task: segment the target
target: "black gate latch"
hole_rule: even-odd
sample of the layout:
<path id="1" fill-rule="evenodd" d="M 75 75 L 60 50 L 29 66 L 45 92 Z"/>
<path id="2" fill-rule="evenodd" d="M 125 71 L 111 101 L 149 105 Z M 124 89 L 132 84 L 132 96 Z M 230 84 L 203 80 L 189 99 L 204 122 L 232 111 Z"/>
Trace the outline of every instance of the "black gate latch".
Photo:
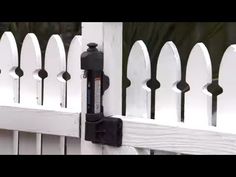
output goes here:
<path id="1" fill-rule="evenodd" d="M 86 52 L 82 53 L 81 58 L 81 69 L 85 70 L 85 72 L 87 79 L 87 112 L 86 116 L 85 135 L 85 140 L 90 141 L 94 143 L 109 145 L 118 147 L 122 145 L 122 132 L 123 124 L 121 119 L 117 118 L 110 117 L 106 117 L 103 115 L 102 96 L 104 92 L 109 86 L 109 77 L 105 76 L 103 70 L 103 53 L 97 50 L 97 43 L 89 43 L 88 46 L 89 47 Z"/>

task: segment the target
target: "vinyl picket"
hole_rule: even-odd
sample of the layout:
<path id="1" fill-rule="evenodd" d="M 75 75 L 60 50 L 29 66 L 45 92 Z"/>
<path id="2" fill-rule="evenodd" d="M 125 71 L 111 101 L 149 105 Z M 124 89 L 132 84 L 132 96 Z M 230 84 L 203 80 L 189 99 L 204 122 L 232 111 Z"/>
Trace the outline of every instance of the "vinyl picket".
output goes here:
<path id="1" fill-rule="evenodd" d="M 79 112 L 81 112 L 81 81 L 83 72 L 80 68 L 80 56 L 82 52 L 82 36 L 76 35 L 71 42 L 68 53 L 68 57 L 67 62 L 68 62 L 67 66 L 67 70 L 70 75 L 71 79 L 67 81 L 67 108 L 73 109 Z M 72 138 L 67 137 L 66 142 L 66 148 L 67 154 L 80 154 L 81 152 L 80 146 L 81 148 L 80 138 Z"/>
<path id="2" fill-rule="evenodd" d="M 156 90 L 155 101 L 155 120 L 157 120 L 160 124 L 160 122 L 164 122 L 168 123 L 177 122 L 181 121 L 181 92 L 177 87 L 178 82 L 181 80 L 181 66 L 180 57 L 178 53 L 178 51 L 174 43 L 170 41 L 165 43 L 161 50 L 158 58 L 156 79 L 160 82 L 160 86 L 161 87 Z"/>
<path id="3" fill-rule="evenodd" d="M 158 80 L 160 84 L 160 88 L 157 89 L 155 93 L 155 120 L 159 123 L 171 124 L 176 122 L 180 122 L 181 120 L 181 92 L 177 87 L 178 82 L 181 80 L 181 66 L 180 57 L 177 49 L 175 45 L 172 41 L 167 41 L 164 45 L 161 50 L 158 58 L 157 65 L 156 79 Z M 153 154 L 158 155 L 175 154 L 173 153 L 162 151 L 155 151 Z"/>
<path id="4" fill-rule="evenodd" d="M 195 127 L 202 127 L 212 125 L 212 94 L 207 90 L 207 86 L 212 82 L 212 74 L 211 61 L 210 56 L 207 49 L 203 43 L 197 43 L 193 48 L 190 53 L 187 65 L 186 74 L 186 82 L 190 85 L 190 90 L 185 93 L 185 111 L 184 122 L 190 126 Z"/>
<path id="5" fill-rule="evenodd" d="M 151 117 L 151 89 L 146 86 L 147 80 L 151 79 L 151 75 L 150 60 L 148 51 L 143 41 L 139 40 L 134 43 L 132 47 L 128 58 L 127 75 L 127 76 L 131 83 L 129 87 L 126 90 L 126 116 L 130 117 L 134 116 L 146 119 L 150 119 Z M 139 149 L 135 149 L 138 151 L 136 153 L 134 147 L 133 149 L 134 153 L 143 154 L 149 154 L 150 152 L 149 150 Z M 131 150 L 130 153 L 132 153 Z"/>
<path id="6" fill-rule="evenodd" d="M 14 103 L 18 103 L 19 101 L 19 77 L 16 75 L 15 70 L 18 66 L 18 51 L 15 39 L 12 33 L 10 32 L 4 32 L 1 38 L 0 45 L 0 70 L 1 68 L 0 81 L 1 84 L 0 89 L 0 104 L 3 105 L 7 103 L 9 104 Z M 18 154 L 18 131 L 5 130 L 1 129 L 3 130 L 0 130 L 0 154 Z"/>
<path id="7" fill-rule="evenodd" d="M 41 56 L 41 52 L 38 40 L 34 33 L 28 33 L 25 38 L 22 45 L 20 59 L 21 65 L 21 69 L 22 69 L 24 74 L 23 75 L 20 79 L 20 104 L 27 106 L 25 107 L 32 105 L 41 105 L 42 103 L 42 79 L 38 76 L 38 72 L 39 72 L 42 66 Z M 36 134 L 23 132 L 19 132 L 19 154 L 41 154 L 41 134 Z"/>
<path id="8" fill-rule="evenodd" d="M 234 76 L 235 76 L 236 72 L 235 68 L 236 66 L 236 45 L 234 44 L 235 45 L 230 45 L 225 52 L 221 61 L 219 72 L 219 84 L 223 89 L 223 93 L 219 95 L 218 94 L 217 103 L 217 122 L 216 126 L 226 132 L 234 133 L 236 132 L 235 128 L 236 124 L 235 118 L 236 112 L 235 108 L 236 102 L 236 91 L 235 93 L 236 87 L 236 80 Z"/>
<path id="9" fill-rule="evenodd" d="M 59 35 L 55 35 L 57 34 L 51 36 L 49 40 L 46 48 L 45 57 L 45 69 L 49 75 L 45 78 L 44 82 L 43 103 L 44 108 L 45 107 L 52 108 L 56 108 L 61 109 L 59 108 L 65 107 L 66 83 L 62 76 L 63 74 L 66 70 L 66 58 L 64 46 L 62 40 Z M 48 135 L 43 135 L 42 138 L 42 154 L 64 154 L 65 152 L 65 138 L 64 136 L 58 137 L 60 136 Z"/>

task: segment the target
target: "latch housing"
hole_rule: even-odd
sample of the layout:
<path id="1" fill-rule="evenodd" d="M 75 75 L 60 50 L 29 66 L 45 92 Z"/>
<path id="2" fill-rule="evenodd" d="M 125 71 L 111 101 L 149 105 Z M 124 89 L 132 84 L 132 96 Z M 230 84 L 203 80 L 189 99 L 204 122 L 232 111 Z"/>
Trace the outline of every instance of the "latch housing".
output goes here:
<path id="1" fill-rule="evenodd" d="M 93 143 L 109 145 L 118 147 L 122 145 L 122 132 L 123 124 L 121 118 L 105 117 L 103 113 L 102 98 L 105 91 L 109 86 L 109 77 L 104 75 L 103 68 L 103 53 L 97 50 L 97 43 L 89 43 L 88 46 L 89 47 L 86 52 L 82 53 L 81 58 L 81 69 L 85 70 L 87 79 L 87 112 L 86 116 L 85 135 L 85 140 L 94 142 Z"/>

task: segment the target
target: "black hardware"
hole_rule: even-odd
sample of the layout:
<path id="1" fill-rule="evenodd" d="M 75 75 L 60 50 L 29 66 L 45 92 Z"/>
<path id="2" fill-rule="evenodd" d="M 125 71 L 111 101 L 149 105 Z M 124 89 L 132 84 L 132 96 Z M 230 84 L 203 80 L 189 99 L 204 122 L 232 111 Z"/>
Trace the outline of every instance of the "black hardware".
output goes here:
<path id="1" fill-rule="evenodd" d="M 119 147 L 122 143 L 122 120 L 118 118 L 105 117 L 103 114 L 102 97 L 105 91 L 109 86 L 109 76 L 104 75 L 103 68 L 103 53 L 97 50 L 97 43 L 89 43 L 88 46 L 89 47 L 86 52 L 82 53 L 81 58 L 81 69 L 85 69 L 87 80 L 87 112 L 86 116 L 85 135 L 85 140 L 91 141 L 94 143 L 109 145 Z"/>
<path id="2" fill-rule="evenodd" d="M 102 144 L 119 147 L 122 143 L 122 120 L 118 118 L 104 117 L 102 113 L 100 114 L 87 114 L 86 117 L 85 137 L 85 140 L 91 141 L 94 143 Z M 89 121 L 90 119 L 94 120 L 96 121 Z"/>

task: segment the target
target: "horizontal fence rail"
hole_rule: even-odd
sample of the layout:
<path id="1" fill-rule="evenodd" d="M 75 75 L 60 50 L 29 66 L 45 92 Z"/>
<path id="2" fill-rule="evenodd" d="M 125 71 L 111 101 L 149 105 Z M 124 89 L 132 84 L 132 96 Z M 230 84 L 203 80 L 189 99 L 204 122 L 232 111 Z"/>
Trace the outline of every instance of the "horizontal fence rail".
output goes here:
<path id="1" fill-rule="evenodd" d="M 67 109 L 54 110 L 47 109 L 41 106 L 28 107 L 30 106 L 25 107 L 20 104 L 10 105 L 0 105 L 0 112 L 1 116 L 0 125 L 0 129 L 13 130 L 35 133 L 39 133 L 53 135 L 75 137 L 79 138 L 79 133 L 80 135 L 79 129 L 80 113 L 71 111 Z M 55 124 L 57 126 L 51 126 Z"/>
<path id="2" fill-rule="evenodd" d="M 168 124 L 161 124 L 154 120 L 144 120 L 141 118 L 122 116 L 117 116 L 117 115 L 113 117 L 120 117 L 123 121 L 123 145 L 128 146 L 147 149 L 158 150 L 180 153 L 181 154 L 209 155 L 220 154 L 220 155 L 235 154 L 236 152 L 236 145 L 235 147 L 236 139 L 236 133 L 228 133 L 222 130 L 215 127 L 196 128 L 188 126 L 181 122 L 172 125 Z"/>

